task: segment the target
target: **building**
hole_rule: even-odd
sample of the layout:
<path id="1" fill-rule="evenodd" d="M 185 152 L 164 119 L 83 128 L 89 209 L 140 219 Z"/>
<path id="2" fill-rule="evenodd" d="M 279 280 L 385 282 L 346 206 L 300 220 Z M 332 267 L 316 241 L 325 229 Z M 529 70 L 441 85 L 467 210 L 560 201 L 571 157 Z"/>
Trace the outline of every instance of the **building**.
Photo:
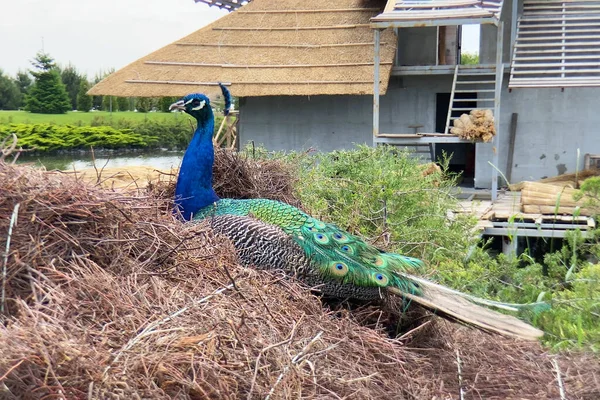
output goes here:
<path id="1" fill-rule="evenodd" d="M 502 174 L 511 182 L 554 176 L 583 167 L 584 153 L 600 154 L 600 0 L 562 1 L 526 0 L 332 0 L 328 1 L 256 0 L 248 2 L 196 0 L 234 10 L 216 22 L 117 71 L 92 89 L 91 94 L 125 96 L 179 96 L 195 91 L 217 93 L 217 82 L 226 82 L 234 95 L 240 97 L 240 143 L 252 141 L 273 150 L 299 150 L 313 147 L 324 151 L 352 147 L 355 143 L 427 146 L 436 158 L 444 152 L 453 153 L 452 167 L 463 172 L 476 188 L 491 188 L 494 198 Z M 476 107 L 493 109 L 497 132 L 492 143 L 472 143 L 447 134 L 453 118 Z M 460 66 L 460 31 L 464 24 L 480 24 L 480 65 Z"/>

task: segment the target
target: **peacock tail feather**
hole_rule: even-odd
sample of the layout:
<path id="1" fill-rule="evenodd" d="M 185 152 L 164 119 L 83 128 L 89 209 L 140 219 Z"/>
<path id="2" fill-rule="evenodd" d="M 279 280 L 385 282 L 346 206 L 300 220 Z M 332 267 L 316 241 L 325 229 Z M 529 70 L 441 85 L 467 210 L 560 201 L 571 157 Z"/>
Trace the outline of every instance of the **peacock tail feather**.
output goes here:
<path id="1" fill-rule="evenodd" d="M 401 275 L 410 272 L 416 272 L 423 264 L 421 260 L 397 254 L 384 252 L 332 224 L 325 223 L 308 215 L 297 208 L 281 202 L 264 199 L 248 199 L 244 200 L 223 199 L 202 210 L 194 219 L 201 219 L 211 216 L 231 215 L 252 217 L 265 223 L 275 225 L 289 236 L 311 262 L 313 268 L 324 278 L 336 280 L 341 283 L 361 287 L 395 287 L 404 292 L 419 294 L 419 285 Z"/>

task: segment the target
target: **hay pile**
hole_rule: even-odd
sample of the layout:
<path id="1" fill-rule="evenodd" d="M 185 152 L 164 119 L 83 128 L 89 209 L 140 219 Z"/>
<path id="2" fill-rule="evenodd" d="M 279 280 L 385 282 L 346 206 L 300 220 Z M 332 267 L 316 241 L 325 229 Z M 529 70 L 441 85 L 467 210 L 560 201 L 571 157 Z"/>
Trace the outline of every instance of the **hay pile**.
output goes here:
<path id="1" fill-rule="evenodd" d="M 417 328 L 396 339 L 387 338 L 385 325 L 394 318 L 372 307 L 326 309 L 307 289 L 276 274 L 261 273 L 238 266 L 232 245 L 212 233 L 209 224 L 180 224 L 170 213 L 172 184 L 151 188 L 150 194 L 126 194 L 91 185 L 70 176 L 0 163 L 0 245 L 9 249 L 0 280 L 5 293 L 0 300 L 3 310 L 0 326 L 0 399 L 157 399 L 354 398 L 361 399 L 392 398 L 437 399 L 458 398 L 457 354 L 460 359 L 462 386 L 467 398 L 556 398 L 560 396 L 552 361 L 556 357 L 568 398 L 599 398 L 598 360 L 566 356 L 549 357 L 540 346 L 493 336 L 433 319 L 415 321 Z M 245 195 L 278 196 L 261 190 L 289 187 L 281 182 L 288 173 L 274 163 L 250 163 L 226 153 L 218 153 L 217 158 L 244 165 L 230 170 L 234 177 L 224 182 L 222 173 L 215 175 L 222 191 L 251 187 Z M 243 181 L 260 176 L 263 183 Z"/>
<path id="2" fill-rule="evenodd" d="M 491 110 L 488 109 L 484 110 L 473 110 L 468 114 L 463 114 L 453 122 L 454 127 L 451 128 L 451 133 L 460 136 L 458 138 L 476 141 L 490 142 L 495 135 L 496 134 L 493 114 Z"/>

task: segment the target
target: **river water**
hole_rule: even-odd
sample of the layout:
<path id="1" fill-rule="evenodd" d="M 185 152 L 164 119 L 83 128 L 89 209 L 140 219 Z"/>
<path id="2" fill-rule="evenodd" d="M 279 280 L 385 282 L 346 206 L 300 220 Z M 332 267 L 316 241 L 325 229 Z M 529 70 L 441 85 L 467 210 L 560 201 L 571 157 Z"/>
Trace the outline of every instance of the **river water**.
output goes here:
<path id="1" fill-rule="evenodd" d="M 153 151 L 151 152 L 139 152 L 117 153 L 104 152 L 95 155 L 95 163 L 97 168 L 107 167 L 105 168 L 136 166 L 148 166 L 163 170 L 168 170 L 173 167 L 178 168 L 183 155 L 183 151 Z M 89 152 L 83 153 L 75 153 L 51 155 L 28 155 L 22 154 L 16 163 L 33 163 L 34 165 L 43 166 L 48 170 L 81 170 L 94 167 L 94 158 Z"/>

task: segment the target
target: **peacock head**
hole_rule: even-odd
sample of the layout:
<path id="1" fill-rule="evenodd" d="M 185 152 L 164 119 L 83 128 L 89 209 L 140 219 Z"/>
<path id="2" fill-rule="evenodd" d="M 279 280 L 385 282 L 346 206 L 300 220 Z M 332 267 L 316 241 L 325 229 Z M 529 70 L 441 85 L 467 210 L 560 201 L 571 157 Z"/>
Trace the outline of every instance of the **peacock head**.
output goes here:
<path id="1" fill-rule="evenodd" d="M 184 98 L 172 104 L 169 108 L 169 110 L 174 110 L 176 109 L 187 113 L 195 118 L 199 121 L 206 121 L 213 116 L 209 98 L 203 94 L 197 93 L 186 95 Z"/>

